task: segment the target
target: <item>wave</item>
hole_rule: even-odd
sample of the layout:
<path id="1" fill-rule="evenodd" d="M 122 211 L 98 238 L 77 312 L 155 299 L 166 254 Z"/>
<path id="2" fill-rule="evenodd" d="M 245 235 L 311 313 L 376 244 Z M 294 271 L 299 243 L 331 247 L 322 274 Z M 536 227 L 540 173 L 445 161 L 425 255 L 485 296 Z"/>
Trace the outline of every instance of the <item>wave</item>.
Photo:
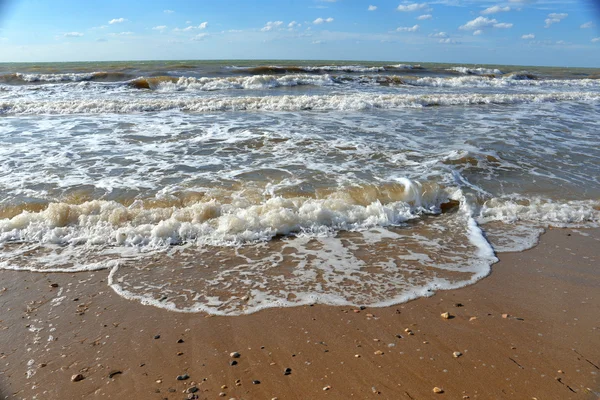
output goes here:
<path id="1" fill-rule="evenodd" d="M 425 77 L 416 79 L 404 78 L 404 83 L 416 86 L 439 87 L 457 88 L 464 87 L 589 87 L 600 88 L 600 81 L 593 79 L 582 79 L 566 80 L 546 79 L 542 80 L 532 79 L 520 75 L 510 74 L 502 77 L 470 76 L 454 77 L 447 78 L 441 77 Z"/>
<path id="2" fill-rule="evenodd" d="M 330 230 L 352 230 L 380 226 L 395 225 L 416 217 L 422 212 L 437 213 L 448 207 L 449 195 L 442 187 L 435 185 L 424 185 L 404 179 L 400 184 L 377 187 L 370 186 L 350 188 L 336 191 L 321 198 L 303 197 L 287 198 L 276 196 L 258 203 L 252 203 L 248 200 L 229 203 L 212 198 L 182 206 L 177 200 L 171 205 L 160 202 L 149 202 L 135 201 L 130 207 L 114 201 L 92 200 L 81 204 L 51 203 L 43 210 L 22 212 L 10 218 L 0 220 L 0 243 L 15 242 L 37 242 L 62 245 L 90 243 L 96 244 L 130 246 L 160 246 L 190 242 L 214 244 L 230 244 L 269 240 L 276 236 L 304 232 L 326 232 Z"/>
<path id="3" fill-rule="evenodd" d="M 447 69 L 447 71 L 457 72 L 462 74 L 471 75 L 500 75 L 503 73 L 499 69 L 481 68 L 473 68 L 458 66 Z"/>
<path id="4" fill-rule="evenodd" d="M 128 74 L 119 72 L 111 72 L 97 71 L 99 72 L 81 73 L 68 73 L 46 74 L 15 73 L 0 75 L 0 83 L 3 83 L 16 85 L 21 84 L 44 83 L 77 82 L 95 81 L 100 82 L 117 82 L 132 78 L 132 76 Z"/>
<path id="5" fill-rule="evenodd" d="M 436 106 L 461 106 L 494 104 L 503 105 L 539 102 L 556 102 L 567 101 L 590 102 L 600 100 L 600 93 L 590 92 L 559 92 L 557 93 L 520 94 L 478 94 L 474 93 L 417 95 L 405 94 L 374 94 L 318 95 L 246 97 L 202 97 L 171 99 L 150 98 L 124 99 L 87 99 L 65 100 L 45 100 L 39 101 L 23 99 L 0 101 L 0 114 L 22 115 L 41 114 L 119 113 L 152 112 L 175 110 L 187 112 L 244 111 L 305 111 L 309 110 L 322 111 L 356 111 L 374 109 L 387 109 L 416 108 Z"/>
<path id="6" fill-rule="evenodd" d="M 262 74 L 277 74 L 300 73 L 325 73 L 334 72 L 357 73 L 382 72 L 397 70 L 419 70 L 424 68 L 419 65 L 401 64 L 395 64 L 397 65 L 374 66 L 352 65 L 334 65 L 312 66 L 264 66 L 244 67 L 232 66 L 227 69 L 259 75 Z"/>
<path id="7" fill-rule="evenodd" d="M 292 75 L 277 76 L 267 75 L 256 75 L 248 77 L 239 77 L 215 78 L 205 77 L 201 78 L 187 77 L 170 77 L 166 76 L 146 78 L 138 78 L 127 83 L 131 87 L 139 89 L 150 89 L 168 91 L 193 90 L 206 91 L 210 91 L 234 89 L 266 89 L 280 87 L 287 87 L 307 85 L 322 86 L 330 86 L 335 84 L 336 80 L 329 75 L 299 75 Z"/>

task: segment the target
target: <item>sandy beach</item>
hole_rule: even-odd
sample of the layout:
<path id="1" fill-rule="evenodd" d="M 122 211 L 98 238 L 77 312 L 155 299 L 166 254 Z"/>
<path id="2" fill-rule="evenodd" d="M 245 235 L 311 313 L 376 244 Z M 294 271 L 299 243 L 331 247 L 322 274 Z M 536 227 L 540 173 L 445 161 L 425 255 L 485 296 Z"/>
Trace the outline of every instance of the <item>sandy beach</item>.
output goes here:
<path id="1" fill-rule="evenodd" d="M 474 285 L 390 307 L 361 309 L 320 305 L 266 310 L 251 315 L 224 317 L 170 312 L 120 298 L 106 284 L 108 271 L 62 274 L 1 271 L 0 372 L 0 394 L 3 399 L 78 399 L 82 398 L 205 399 L 350 399 L 425 399 L 429 398 L 472 399 L 592 399 L 600 397 L 600 277 L 597 267 L 600 230 L 551 229 L 542 236 L 539 246 L 525 252 L 498 254 L 501 261 L 493 266 L 493 274 Z"/>

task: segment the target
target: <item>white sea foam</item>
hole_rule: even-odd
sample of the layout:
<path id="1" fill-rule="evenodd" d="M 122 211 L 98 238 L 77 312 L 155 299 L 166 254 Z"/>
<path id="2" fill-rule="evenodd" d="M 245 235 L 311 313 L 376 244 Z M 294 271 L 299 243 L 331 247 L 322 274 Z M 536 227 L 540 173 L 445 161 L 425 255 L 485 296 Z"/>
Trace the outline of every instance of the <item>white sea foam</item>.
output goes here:
<path id="1" fill-rule="evenodd" d="M 69 73 L 47 74 L 35 74 L 17 73 L 16 76 L 24 81 L 29 82 L 76 82 L 89 80 L 94 78 L 100 72 L 93 72 L 89 73 Z"/>
<path id="2" fill-rule="evenodd" d="M 322 86 L 330 86 L 336 83 L 330 75 L 317 75 L 295 74 L 293 75 L 274 76 L 272 75 L 257 75 L 246 77 L 206 78 L 180 77 L 177 81 L 165 81 L 158 83 L 156 88 L 163 91 L 192 90 L 209 91 L 235 89 L 267 89 L 279 87 L 287 87 L 307 85 Z"/>
<path id="3" fill-rule="evenodd" d="M 479 94 L 475 93 L 414 95 L 406 94 L 376 94 L 318 95 L 251 97 L 209 97 L 168 99 L 142 98 L 117 100 L 105 99 L 60 100 L 56 101 L 46 100 L 35 101 L 29 100 L 5 100 L 0 102 L 0 114 L 16 114 L 21 115 L 38 114 L 120 113 L 151 112 L 173 110 L 192 112 L 235 111 L 292 111 L 313 110 L 320 111 L 335 110 L 346 111 L 376 109 L 417 108 L 432 106 L 459 106 L 497 104 L 518 104 L 536 102 L 576 101 L 589 102 L 600 100 L 600 93 L 590 92 L 555 92 L 557 93 L 513 94 Z"/>
<path id="4" fill-rule="evenodd" d="M 526 80 L 516 78 L 514 74 L 497 78 L 477 76 L 466 76 L 445 78 L 443 77 L 426 77 L 415 79 L 406 79 L 405 81 L 411 85 L 431 87 L 443 87 L 452 88 L 485 87 L 496 88 L 513 87 L 517 88 L 522 87 L 549 88 L 600 88 L 600 80 L 592 79 L 558 80 L 554 79 Z"/>
<path id="5" fill-rule="evenodd" d="M 457 66 L 459 67 L 453 67 L 448 70 L 458 72 L 463 74 L 474 75 L 498 75 L 503 73 L 498 69 L 482 68 L 481 67 L 475 68 L 463 67 Z"/>

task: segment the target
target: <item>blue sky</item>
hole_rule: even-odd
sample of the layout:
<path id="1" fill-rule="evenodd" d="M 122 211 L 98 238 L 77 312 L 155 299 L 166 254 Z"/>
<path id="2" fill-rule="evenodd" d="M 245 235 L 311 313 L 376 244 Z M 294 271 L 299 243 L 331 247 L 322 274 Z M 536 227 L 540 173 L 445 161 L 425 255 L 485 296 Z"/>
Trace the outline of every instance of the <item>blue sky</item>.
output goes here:
<path id="1" fill-rule="evenodd" d="M 137 60 L 144 59 L 294 59 L 363 60 L 576 66 L 600 67 L 600 10 L 596 0 L 514 0 L 498 1 L 476 0 L 438 0 L 426 2 L 375 0 L 263 0 L 178 1 L 78 0 L 0 0 L 0 58 L 1 62 Z"/>

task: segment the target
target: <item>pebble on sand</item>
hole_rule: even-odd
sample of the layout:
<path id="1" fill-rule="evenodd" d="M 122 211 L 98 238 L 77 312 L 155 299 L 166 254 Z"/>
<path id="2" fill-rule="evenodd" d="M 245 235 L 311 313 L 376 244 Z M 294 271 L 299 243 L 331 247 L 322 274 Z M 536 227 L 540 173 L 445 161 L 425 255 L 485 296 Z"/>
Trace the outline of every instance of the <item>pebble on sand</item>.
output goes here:
<path id="1" fill-rule="evenodd" d="M 502 313 L 502 318 L 504 318 L 505 319 L 509 317 L 509 314 L 505 313 L 503 315 Z"/>
<path id="2" fill-rule="evenodd" d="M 373 353 L 376 355 L 382 355 L 385 353 L 380 350 L 378 350 Z"/>
<path id="3" fill-rule="evenodd" d="M 184 374 L 182 375 L 178 375 L 176 379 L 179 381 L 185 380 L 189 379 L 189 375 L 188 374 Z"/>
<path id="4" fill-rule="evenodd" d="M 443 389 L 438 387 L 434 387 L 433 390 L 433 392 L 439 394 L 444 393 L 444 390 Z"/>
<path id="5" fill-rule="evenodd" d="M 240 353 L 236 352 L 232 352 L 231 354 L 230 352 L 230 357 L 233 358 L 238 358 L 242 355 Z"/>
<path id="6" fill-rule="evenodd" d="M 290 368 L 286 368 L 284 371 L 284 375 L 290 375 L 292 373 L 292 369 Z"/>
<path id="7" fill-rule="evenodd" d="M 72 376 L 71 379 L 72 382 L 78 382 L 86 378 L 81 374 L 76 374 Z"/>
<path id="8" fill-rule="evenodd" d="M 449 312 L 445 312 L 441 314 L 441 317 L 445 319 L 450 319 L 451 317 L 450 313 Z"/>
<path id="9" fill-rule="evenodd" d="M 470 322 L 475 320 L 478 318 L 474 316 L 472 317 L 470 317 L 469 320 Z"/>
<path id="10" fill-rule="evenodd" d="M 462 356 L 462 353 L 458 351 L 454 351 L 456 352 L 453 352 L 453 356 L 454 358 L 458 358 L 458 357 Z"/>
<path id="11" fill-rule="evenodd" d="M 331 386 L 328 385 L 328 386 L 323 387 L 323 391 L 327 391 L 331 389 Z"/>

